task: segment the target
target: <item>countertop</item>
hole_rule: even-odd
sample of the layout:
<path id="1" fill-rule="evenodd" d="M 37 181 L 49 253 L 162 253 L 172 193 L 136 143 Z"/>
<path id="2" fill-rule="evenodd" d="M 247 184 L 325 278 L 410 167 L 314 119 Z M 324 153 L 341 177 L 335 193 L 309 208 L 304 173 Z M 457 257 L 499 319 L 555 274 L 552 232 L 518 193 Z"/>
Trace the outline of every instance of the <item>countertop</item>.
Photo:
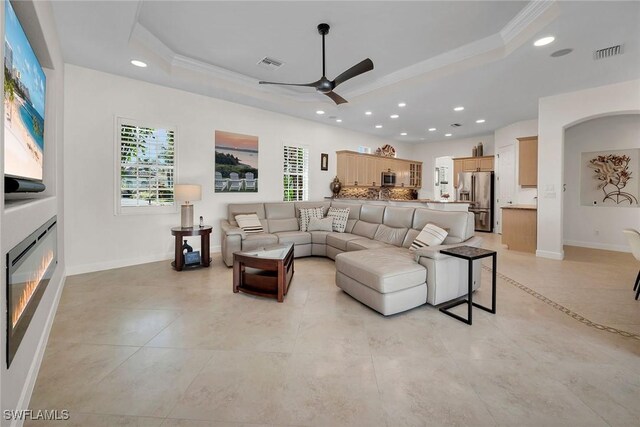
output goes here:
<path id="1" fill-rule="evenodd" d="M 528 210 L 532 210 L 536 211 L 537 210 L 537 206 L 535 205 L 510 205 L 508 206 L 503 206 L 500 208 L 505 209 L 509 209 Z"/>
<path id="2" fill-rule="evenodd" d="M 465 201 L 440 201 L 425 199 L 415 199 L 411 200 L 399 199 L 375 199 L 353 198 L 343 198 L 325 197 L 325 199 L 338 201 L 342 200 L 349 201 L 366 201 L 377 202 L 375 201 L 384 202 L 396 202 L 419 203 L 428 203 L 451 204 L 468 204 L 471 202 Z"/>

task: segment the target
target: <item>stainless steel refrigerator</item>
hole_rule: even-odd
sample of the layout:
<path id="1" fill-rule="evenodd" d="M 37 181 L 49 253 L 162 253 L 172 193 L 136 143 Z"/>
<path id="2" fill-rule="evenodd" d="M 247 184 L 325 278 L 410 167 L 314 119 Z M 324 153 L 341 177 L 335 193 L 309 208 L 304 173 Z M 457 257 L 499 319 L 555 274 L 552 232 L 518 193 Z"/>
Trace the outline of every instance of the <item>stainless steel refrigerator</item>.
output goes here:
<path id="1" fill-rule="evenodd" d="M 475 230 L 480 231 L 493 232 L 494 214 L 493 206 L 494 194 L 494 172 L 460 172 L 458 176 L 458 185 L 456 189 L 456 199 L 459 201 L 468 201 L 470 204 L 469 211 L 474 213 L 475 217 Z"/>

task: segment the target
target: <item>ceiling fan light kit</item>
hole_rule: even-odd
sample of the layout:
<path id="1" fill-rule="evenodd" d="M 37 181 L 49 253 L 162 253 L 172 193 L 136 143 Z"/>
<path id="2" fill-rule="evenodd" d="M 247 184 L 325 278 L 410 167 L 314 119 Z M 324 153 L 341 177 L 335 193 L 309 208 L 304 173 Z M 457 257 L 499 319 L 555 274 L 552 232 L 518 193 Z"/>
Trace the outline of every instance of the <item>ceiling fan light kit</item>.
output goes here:
<path id="1" fill-rule="evenodd" d="M 326 77 L 325 56 L 325 37 L 329 32 L 330 27 L 327 23 L 322 23 L 317 26 L 319 34 L 322 36 L 322 77 L 316 82 L 299 84 L 295 83 L 288 83 L 261 81 L 258 84 L 268 84 L 294 86 L 298 86 L 313 87 L 319 92 L 329 97 L 338 105 L 349 102 L 333 91 L 337 86 L 344 82 L 369 71 L 373 70 L 374 66 L 372 60 L 368 58 L 350 68 L 339 75 L 332 81 Z"/>

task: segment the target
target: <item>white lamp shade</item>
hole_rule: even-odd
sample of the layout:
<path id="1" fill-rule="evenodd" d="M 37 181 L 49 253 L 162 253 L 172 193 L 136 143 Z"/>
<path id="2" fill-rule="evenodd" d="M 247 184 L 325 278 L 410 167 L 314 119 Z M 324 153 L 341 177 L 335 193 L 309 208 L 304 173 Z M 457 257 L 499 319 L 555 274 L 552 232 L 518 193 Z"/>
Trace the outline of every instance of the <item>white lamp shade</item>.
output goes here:
<path id="1" fill-rule="evenodd" d="M 176 184 L 174 187 L 175 200 L 180 201 L 197 201 L 201 200 L 201 186 L 196 184 Z"/>

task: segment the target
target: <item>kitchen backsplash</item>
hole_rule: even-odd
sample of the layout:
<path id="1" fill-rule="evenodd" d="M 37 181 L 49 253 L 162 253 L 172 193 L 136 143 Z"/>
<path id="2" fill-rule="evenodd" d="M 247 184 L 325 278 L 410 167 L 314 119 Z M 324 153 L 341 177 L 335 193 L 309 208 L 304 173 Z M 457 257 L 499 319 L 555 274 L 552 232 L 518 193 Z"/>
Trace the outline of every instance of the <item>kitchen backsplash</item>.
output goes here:
<path id="1" fill-rule="evenodd" d="M 337 198 L 349 198 L 362 199 L 379 200 L 377 199 L 386 200 L 412 200 L 417 199 L 417 191 L 410 188 L 391 188 L 387 187 L 379 188 L 353 187 L 346 187 L 341 190 Z"/>

